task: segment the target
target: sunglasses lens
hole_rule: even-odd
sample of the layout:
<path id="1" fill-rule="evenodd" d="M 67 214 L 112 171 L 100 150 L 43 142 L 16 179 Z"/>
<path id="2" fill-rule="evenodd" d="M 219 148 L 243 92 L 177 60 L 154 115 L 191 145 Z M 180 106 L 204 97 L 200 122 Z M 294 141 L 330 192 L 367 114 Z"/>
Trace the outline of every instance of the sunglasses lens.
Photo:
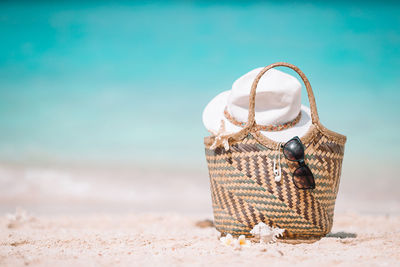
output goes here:
<path id="1" fill-rule="evenodd" d="M 297 168 L 293 174 L 293 181 L 296 187 L 300 189 L 314 189 L 315 187 L 315 181 L 312 173 L 308 166 L 302 166 L 298 168 Z"/>
<path id="2" fill-rule="evenodd" d="M 301 143 L 297 139 L 293 139 L 289 141 L 288 141 L 283 148 L 283 152 L 286 158 L 291 161 L 297 161 L 303 159 L 304 159 L 304 149 Z"/>

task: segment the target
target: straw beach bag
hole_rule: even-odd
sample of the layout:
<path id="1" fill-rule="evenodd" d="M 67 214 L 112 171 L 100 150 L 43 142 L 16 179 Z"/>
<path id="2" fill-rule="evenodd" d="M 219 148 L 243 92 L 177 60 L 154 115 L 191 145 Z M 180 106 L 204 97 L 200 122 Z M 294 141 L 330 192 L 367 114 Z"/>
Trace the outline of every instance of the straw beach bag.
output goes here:
<path id="1" fill-rule="evenodd" d="M 211 149 L 215 136 L 206 137 L 204 141 L 209 173 L 215 226 L 217 230 L 223 234 L 242 235 L 251 236 L 250 231 L 258 222 L 263 222 L 268 225 L 285 229 L 284 238 L 289 239 L 318 239 L 329 233 L 332 227 L 335 202 L 338 190 L 346 137 L 325 128 L 320 122 L 317 111 L 314 95 L 309 81 L 300 69 L 293 65 L 286 63 L 275 63 L 264 68 L 257 76 L 252 85 L 249 100 L 249 111 L 247 123 L 239 132 L 226 136 L 229 143 L 228 151 L 222 146 Z M 255 126 L 255 96 L 258 83 L 261 78 L 269 69 L 281 66 L 289 67 L 298 73 L 306 86 L 310 107 L 312 124 L 305 135 L 300 138 L 305 148 L 305 160 L 314 175 L 315 183 L 315 190 L 302 190 L 295 187 L 292 180 L 292 172 L 299 166 L 283 157 L 281 167 L 281 181 L 276 183 L 273 171 L 273 161 L 281 152 L 277 147 L 278 143 L 264 136 Z"/>

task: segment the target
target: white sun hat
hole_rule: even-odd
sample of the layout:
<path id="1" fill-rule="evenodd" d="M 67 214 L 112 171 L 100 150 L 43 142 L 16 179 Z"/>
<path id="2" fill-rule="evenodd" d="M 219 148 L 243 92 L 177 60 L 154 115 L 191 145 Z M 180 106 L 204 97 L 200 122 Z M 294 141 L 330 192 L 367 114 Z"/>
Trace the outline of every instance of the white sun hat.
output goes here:
<path id="1" fill-rule="evenodd" d="M 270 69 L 260 78 L 257 88 L 255 102 L 255 120 L 257 127 L 264 136 L 277 142 L 286 142 L 295 136 L 301 137 L 306 134 L 312 123 L 310 112 L 309 108 L 301 104 L 301 84 L 296 78 L 284 72 L 274 69 Z M 257 76 L 263 68 L 257 68 L 244 75 L 234 82 L 231 90 L 225 91 L 219 94 L 210 101 L 203 112 L 203 122 L 207 130 L 213 133 L 218 132 L 222 124 L 224 124 L 226 132 L 235 133 L 243 129 L 247 121 L 249 112 L 249 98 L 252 85 Z"/>

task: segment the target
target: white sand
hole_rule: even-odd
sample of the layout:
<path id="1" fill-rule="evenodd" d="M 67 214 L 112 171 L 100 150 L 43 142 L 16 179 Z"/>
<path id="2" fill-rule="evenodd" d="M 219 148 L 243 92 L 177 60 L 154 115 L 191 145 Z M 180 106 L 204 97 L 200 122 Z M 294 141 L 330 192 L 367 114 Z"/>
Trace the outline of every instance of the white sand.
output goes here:
<path id="1" fill-rule="evenodd" d="M 0 220 L 0 266 L 116 266 L 178 266 L 182 265 L 201 266 L 290 266 L 294 264 L 304 266 L 400 266 L 400 216 L 374 216 L 343 214 L 336 216 L 333 231 L 334 235 L 346 238 L 327 237 L 315 243 L 294 245 L 281 243 L 266 245 L 256 244 L 238 251 L 222 245 L 218 239 L 218 232 L 213 228 L 198 228 L 195 221 L 207 219 L 203 216 L 193 216 L 172 214 L 109 215 L 93 215 L 38 217 L 23 216 L 18 219 L 2 216 Z M 358 237 L 352 238 L 354 234 Z"/>
<path id="2" fill-rule="evenodd" d="M 337 204 L 333 233 L 346 238 L 328 237 L 312 244 L 293 245 L 281 243 L 264 246 L 257 245 L 238 251 L 220 244 L 216 230 L 212 228 L 201 228 L 194 226 L 198 220 L 212 219 L 211 200 L 208 177 L 205 165 L 203 171 L 179 172 L 170 171 L 114 168 L 64 167 L 40 167 L 1 164 L 0 169 L 0 266 L 177 266 L 181 265 L 202 266 L 291 266 L 295 264 L 305 266 L 400 266 L 400 202 L 397 177 L 388 175 L 382 177 L 393 177 L 382 181 L 378 179 L 361 180 L 350 172 L 342 178 Z M 19 218 L 5 217 L 6 213 L 13 212 L 16 206 L 21 206 L 33 213 L 33 217 L 22 214 Z M 168 215 L 169 210 L 177 213 Z"/>

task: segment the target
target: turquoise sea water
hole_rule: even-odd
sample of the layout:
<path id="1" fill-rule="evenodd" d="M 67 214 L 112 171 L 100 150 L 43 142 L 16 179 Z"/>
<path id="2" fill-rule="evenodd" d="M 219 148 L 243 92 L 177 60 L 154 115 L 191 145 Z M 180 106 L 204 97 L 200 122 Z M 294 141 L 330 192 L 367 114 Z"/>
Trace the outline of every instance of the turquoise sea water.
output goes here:
<path id="1" fill-rule="evenodd" d="M 251 69 L 279 61 L 286 61 L 298 65 L 308 76 L 314 89 L 321 120 L 329 128 L 347 135 L 346 160 L 372 162 L 384 155 L 394 167 L 400 146 L 397 140 L 400 126 L 400 5 L 389 2 L 286 2 L 277 4 L 269 3 L 226 2 L 222 3 L 204 2 L 114 3 L 77 1 L 60 3 L 40 2 L 0 3 L 0 160 L 4 162 L 33 163 L 38 162 L 118 163 L 195 168 L 205 167 L 202 138 L 208 134 L 201 123 L 201 113 L 206 104 L 219 92 L 229 89 L 233 81 Z"/>

